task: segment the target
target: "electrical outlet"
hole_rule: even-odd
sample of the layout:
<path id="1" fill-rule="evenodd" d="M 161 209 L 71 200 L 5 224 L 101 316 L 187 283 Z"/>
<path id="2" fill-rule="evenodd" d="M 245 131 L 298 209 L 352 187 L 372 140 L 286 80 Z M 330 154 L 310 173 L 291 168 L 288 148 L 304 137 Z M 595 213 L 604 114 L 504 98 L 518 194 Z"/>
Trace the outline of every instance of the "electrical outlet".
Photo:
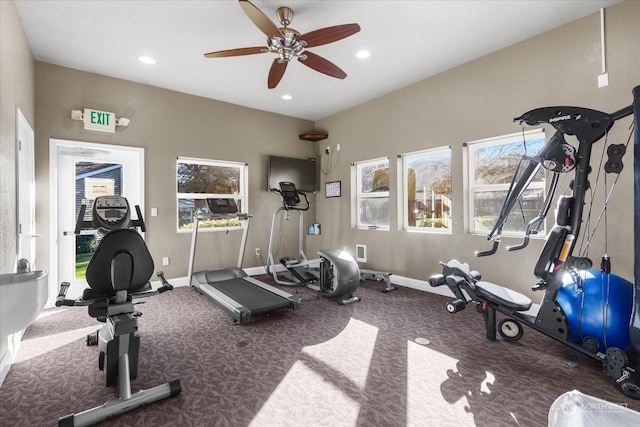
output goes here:
<path id="1" fill-rule="evenodd" d="M 326 155 L 330 154 L 330 148 L 328 145 L 325 149 L 325 154 L 328 154 Z"/>
<path id="2" fill-rule="evenodd" d="M 169 265 L 169 257 L 163 257 L 162 260 L 163 266 L 165 266 Z"/>
<path id="3" fill-rule="evenodd" d="M 340 144 L 336 144 L 336 151 L 340 151 Z"/>
<path id="4" fill-rule="evenodd" d="M 258 257 L 261 255 L 260 248 L 255 248 L 255 256 Z"/>

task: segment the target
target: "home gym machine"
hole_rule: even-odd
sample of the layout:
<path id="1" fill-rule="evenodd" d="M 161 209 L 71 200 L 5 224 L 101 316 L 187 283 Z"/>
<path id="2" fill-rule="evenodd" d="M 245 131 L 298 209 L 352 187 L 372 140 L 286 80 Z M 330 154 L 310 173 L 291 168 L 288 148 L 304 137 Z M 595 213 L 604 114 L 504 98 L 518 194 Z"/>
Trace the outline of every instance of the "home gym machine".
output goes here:
<path id="1" fill-rule="evenodd" d="M 522 335 L 522 323 L 567 346 L 567 354 L 574 362 L 588 356 L 602 363 L 604 373 L 616 382 L 624 394 L 633 399 L 640 399 L 640 289 L 639 274 L 640 196 L 638 122 L 640 115 L 640 86 L 634 89 L 634 104 L 611 114 L 579 107 L 549 107 L 534 109 L 513 120 L 531 125 L 550 124 L 557 131 L 535 157 L 523 156 L 522 161 L 528 164 L 518 180 L 514 177 L 496 224 L 487 239 L 494 241 L 492 249 L 475 254 L 480 256 L 493 255 L 499 246 L 502 229 L 511 211 L 540 167 L 544 167 L 553 174 L 549 193 L 538 216 L 528 224 L 523 243 L 506 249 L 513 250 L 526 248 L 529 236 L 540 229 L 554 194 L 559 174 L 573 172 L 570 195 L 563 195 L 558 200 L 555 224 L 548 235 L 533 273 L 539 280 L 532 290 L 545 292 L 536 318 L 526 314 L 532 303 L 528 297 L 499 285 L 481 280 L 480 273 L 471 271 L 468 265 L 453 260 L 443 265 L 443 273 L 429 278 L 431 286 L 447 285 L 457 298 L 445 306 L 451 314 L 461 310 L 472 301 L 483 315 L 487 339 L 496 340 L 496 330 L 504 340 L 518 340 Z M 635 184 L 636 188 L 635 213 L 635 285 L 611 273 L 611 261 L 605 253 L 599 270 L 592 269 L 592 262 L 584 252 L 574 255 L 582 221 L 587 192 L 593 192 L 588 176 L 592 169 L 590 163 L 592 146 L 605 137 L 616 121 L 633 114 L 635 104 Z M 623 169 L 622 157 L 627 149 L 625 144 L 612 144 L 607 147 L 608 159 L 603 166 L 606 173 L 619 174 Z M 579 143 L 577 150 L 565 141 L 565 135 L 574 135 Z M 496 311 L 506 316 L 496 327 Z M 603 212 L 606 216 L 606 204 L 611 193 L 609 191 Z M 584 222 L 589 226 L 589 214 Z"/>
<path id="2" fill-rule="evenodd" d="M 279 190 L 272 190 L 280 195 L 283 205 L 274 211 L 272 218 L 267 263 L 267 273 L 271 275 L 277 283 L 287 286 L 306 286 L 317 291 L 321 296 L 335 300 L 342 305 L 360 301 L 359 297 L 352 294 L 358 288 L 360 280 L 360 273 L 358 265 L 352 256 L 347 251 L 332 249 L 318 250 L 319 259 L 311 260 L 307 259 L 303 249 L 304 225 L 303 212 L 310 208 L 310 203 L 305 193 L 297 190 L 295 184 L 290 182 L 279 182 Z M 274 262 L 273 248 L 276 220 L 280 214 L 285 214 L 284 219 L 289 219 L 291 211 L 297 212 L 299 216 L 298 245 L 298 259 L 291 257 L 281 257 L 280 262 L 289 272 L 293 280 L 286 280 L 278 276 Z M 300 196 L 305 200 L 304 204 Z"/>
<path id="3" fill-rule="evenodd" d="M 208 297 L 226 311 L 233 319 L 234 324 L 242 324 L 250 322 L 252 315 L 267 313 L 281 309 L 297 310 L 299 303 L 299 299 L 293 295 L 248 276 L 242 267 L 251 215 L 239 213 L 237 205 L 233 198 L 226 199 L 207 199 L 208 212 L 198 212 L 194 217 L 194 221 L 188 272 L 191 286 L 200 293 Z M 240 220 L 242 225 L 242 234 L 237 266 L 233 267 L 193 272 L 200 221 L 208 219 L 222 219 L 225 218 L 236 218 Z"/>
<path id="4" fill-rule="evenodd" d="M 163 284 L 154 292 L 149 282 L 154 270 L 153 260 L 142 237 L 134 228 L 139 227 L 144 232 L 145 226 L 139 206 L 135 206 L 138 218 L 132 220 L 127 199 L 120 196 L 103 196 L 95 199 L 90 220 L 85 220 L 86 204 L 81 206 L 74 234 L 79 234 L 82 228 L 94 228 L 103 234 L 86 270 L 86 280 L 90 287 L 84 290 L 82 297 L 76 300 L 65 299 L 70 283 L 62 282 L 55 306 L 88 306 L 89 315 L 104 323 L 103 327 L 96 332 L 87 336 L 87 345 L 99 345 L 99 369 L 104 372 L 105 385 L 119 387 L 119 398 L 92 409 L 59 418 L 59 426 L 82 426 L 89 425 L 153 402 L 180 394 L 182 385 L 179 379 L 131 394 L 131 381 L 137 377 L 140 338 L 137 334 L 138 320 L 142 313 L 134 309 L 133 299 L 148 297 L 173 289 L 160 272 L 158 274 Z"/>

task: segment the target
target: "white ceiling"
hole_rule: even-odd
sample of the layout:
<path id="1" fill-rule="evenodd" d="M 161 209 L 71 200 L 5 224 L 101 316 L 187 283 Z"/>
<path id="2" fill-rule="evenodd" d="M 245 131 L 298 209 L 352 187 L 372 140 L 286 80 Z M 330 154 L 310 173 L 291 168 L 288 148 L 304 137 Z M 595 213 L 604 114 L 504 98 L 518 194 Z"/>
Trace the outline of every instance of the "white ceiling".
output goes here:
<path id="1" fill-rule="evenodd" d="M 363 28 L 359 33 L 334 43 L 309 49 L 341 67 L 348 75 L 345 81 L 326 76 L 295 61 L 291 63 L 277 89 L 267 89 L 267 75 L 275 54 L 268 53 L 238 57 L 207 59 L 202 55 L 207 52 L 266 44 L 266 37 L 249 19 L 236 0 L 163 1 L 141 0 L 119 1 L 107 0 L 63 1 L 59 0 L 15 0 L 35 60 L 123 79 L 303 119 L 318 120 L 592 13 L 620 0 L 515 0 L 447 1 L 425 0 L 402 1 L 364 0 L 251 0 L 254 4 L 277 24 L 276 8 L 288 5 L 295 13 L 291 27 L 302 33 L 329 26 L 356 22 Z M 157 64 L 150 66 L 137 61 L 138 55 L 148 55 L 157 59 Z M 354 57 L 355 51 L 369 49 L 372 56 L 363 60 Z M 286 102 L 279 97 L 286 93 L 294 97 Z"/>

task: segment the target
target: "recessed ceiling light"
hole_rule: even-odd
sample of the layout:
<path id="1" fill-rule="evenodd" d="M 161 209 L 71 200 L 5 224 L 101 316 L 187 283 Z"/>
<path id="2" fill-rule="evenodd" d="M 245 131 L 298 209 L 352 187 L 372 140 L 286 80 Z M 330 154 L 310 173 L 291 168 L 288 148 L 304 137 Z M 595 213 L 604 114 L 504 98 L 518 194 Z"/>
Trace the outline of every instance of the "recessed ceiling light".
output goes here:
<path id="1" fill-rule="evenodd" d="M 362 59 L 367 58 L 371 55 L 370 51 L 366 50 L 360 50 L 354 55 L 358 58 Z"/>
<path id="2" fill-rule="evenodd" d="M 285 94 L 281 96 L 281 99 L 286 100 L 290 100 L 294 98 L 292 96 L 288 94 Z"/>
<path id="3" fill-rule="evenodd" d="M 142 63 L 151 65 L 156 64 L 156 60 L 154 58 L 147 56 L 139 56 L 138 59 Z"/>

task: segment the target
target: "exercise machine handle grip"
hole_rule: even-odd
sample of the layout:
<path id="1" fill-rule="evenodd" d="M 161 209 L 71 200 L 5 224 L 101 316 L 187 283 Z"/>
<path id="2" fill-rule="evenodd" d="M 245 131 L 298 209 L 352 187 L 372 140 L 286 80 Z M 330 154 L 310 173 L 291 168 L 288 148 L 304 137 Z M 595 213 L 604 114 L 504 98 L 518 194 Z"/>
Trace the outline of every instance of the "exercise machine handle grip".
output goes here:
<path id="1" fill-rule="evenodd" d="M 525 235 L 521 244 L 510 246 L 507 247 L 507 251 L 509 251 L 509 252 L 523 249 L 528 246 L 529 241 L 530 239 L 528 235 Z"/>
<path id="2" fill-rule="evenodd" d="M 476 251 L 475 254 L 476 257 L 482 257 L 492 255 L 496 253 L 499 246 L 500 242 L 499 240 L 495 240 L 491 249 L 486 251 Z"/>
<path id="3" fill-rule="evenodd" d="M 83 203 L 80 208 L 74 232 L 75 235 L 80 235 L 81 233 L 82 228 L 91 228 L 92 226 L 92 221 L 85 221 L 85 219 L 86 205 Z"/>
<path id="4" fill-rule="evenodd" d="M 132 220 L 132 225 L 135 226 L 140 227 L 140 231 L 142 232 L 146 232 L 146 227 L 143 218 L 141 210 L 139 205 L 135 205 L 135 207 L 137 215 L 137 220 Z"/>
<path id="5" fill-rule="evenodd" d="M 74 306 L 75 304 L 75 300 L 72 300 L 66 299 L 66 295 L 70 286 L 70 282 L 62 282 L 60 286 L 60 290 L 55 302 L 56 307 L 65 306 Z"/>

